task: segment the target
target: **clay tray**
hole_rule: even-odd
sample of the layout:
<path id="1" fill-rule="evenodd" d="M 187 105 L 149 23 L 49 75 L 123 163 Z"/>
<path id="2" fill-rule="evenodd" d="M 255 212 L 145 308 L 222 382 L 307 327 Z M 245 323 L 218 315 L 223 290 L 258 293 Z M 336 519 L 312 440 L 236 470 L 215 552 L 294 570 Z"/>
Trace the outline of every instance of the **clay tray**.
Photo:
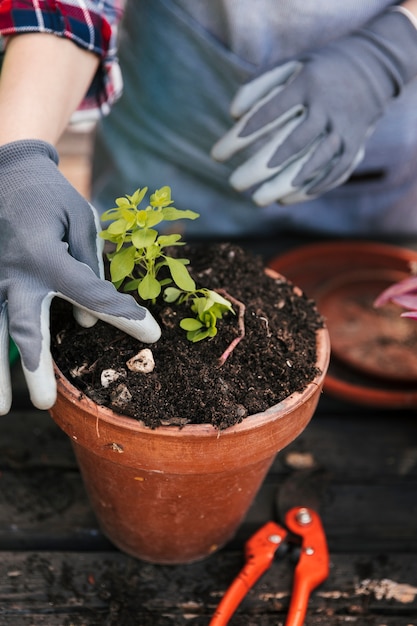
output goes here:
<path id="1" fill-rule="evenodd" d="M 410 274 L 411 267 L 417 263 L 417 252 L 391 245 L 362 241 L 337 241 L 307 245 L 274 258 L 268 265 L 285 276 L 303 289 L 307 296 L 314 299 L 328 326 L 332 347 L 332 353 L 330 365 L 324 385 L 325 392 L 347 401 L 383 408 L 408 408 L 417 406 L 417 321 L 400 317 L 402 308 L 392 304 L 376 309 L 373 305 L 374 300 L 386 287 Z"/>

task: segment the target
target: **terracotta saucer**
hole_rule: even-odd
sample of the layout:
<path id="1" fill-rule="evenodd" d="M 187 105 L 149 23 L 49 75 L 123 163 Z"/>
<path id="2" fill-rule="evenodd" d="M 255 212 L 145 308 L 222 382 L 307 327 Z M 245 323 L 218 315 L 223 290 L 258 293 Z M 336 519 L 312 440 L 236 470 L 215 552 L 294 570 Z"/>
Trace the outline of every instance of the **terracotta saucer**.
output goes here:
<path id="1" fill-rule="evenodd" d="M 399 317 L 402 309 L 390 304 L 380 309 L 374 309 L 373 303 L 377 295 L 388 286 L 408 275 L 410 271 L 410 264 L 417 263 L 417 252 L 395 246 L 363 241 L 340 241 L 304 246 L 275 258 L 268 264 L 305 290 L 306 295 L 316 300 L 319 310 L 326 319 L 332 346 L 332 358 L 324 386 L 325 390 L 331 394 L 347 401 L 387 408 L 417 407 L 417 321 Z"/>
<path id="2" fill-rule="evenodd" d="M 401 317 L 402 308 L 392 303 L 377 309 L 372 305 L 376 298 L 387 287 L 404 278 L 404 272 L 379 269 L 378 270 L 347 272 L 327 281 L 314 295 L 319 310 L 325 318 L 331 337 L 333 355 L 341 361 L 367 375 L 380 377 L 394 381 L 415 382 L 417 388 L 417 325 L 415 321 Z"/>

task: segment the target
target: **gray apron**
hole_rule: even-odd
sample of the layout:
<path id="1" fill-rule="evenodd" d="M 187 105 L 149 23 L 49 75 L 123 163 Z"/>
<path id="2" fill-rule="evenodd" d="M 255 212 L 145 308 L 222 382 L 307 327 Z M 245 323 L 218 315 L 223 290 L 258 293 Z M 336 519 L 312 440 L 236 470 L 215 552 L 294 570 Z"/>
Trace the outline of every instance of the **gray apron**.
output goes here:
<path id="1" fill-rule="evenodd" d="M 172 0 L 135 0 L 127 5 L 120 42 L 120 59 L 125 85 L 124 95 L 98 129 L 94 163 L 93 201 L 101 211 L 113 206 L 115 198 L 145 185 L 151 190 L 170 184 L 176 207 L 196 210 L 201 216 L 199 220 L 182 222 L 181 227 L 187 240 L 205 237 L 232 238 L 277 233 L 287 230 L 349 235 L 407 234 L 417 233 L 417 81 L 410 85 L 401 97 L 390 108 L 368 143 L 365 160 L 359 166 L 352 181 L 316 200 L 287 207 L 275 203 L 261 209 L 252 202 L 249 193 L 236 193 L 227 182 L 241 156 L 225 164 L 215 163 L 210 156 L 210 148 L 232 124 L 228 111 L 230 102 L 240 85 L 250 79 L 260 68 L 236 54 Z M 351 0 L 351 21 L 342 25 L 347 32 L 391 2 L 358 3 Z M 276 62 L 277 48 L 265 40 L 264 64 Z M 325 4 L 335 6 L 334 0 L 321 0 L 325 19 Z M 316 32 L 320 22 L 315 14 L 311 18 Z M 291 49 L 289 45 L 279 52 L 282 57 Z M 268 59 L 268 49 L 275 51 Z"/>

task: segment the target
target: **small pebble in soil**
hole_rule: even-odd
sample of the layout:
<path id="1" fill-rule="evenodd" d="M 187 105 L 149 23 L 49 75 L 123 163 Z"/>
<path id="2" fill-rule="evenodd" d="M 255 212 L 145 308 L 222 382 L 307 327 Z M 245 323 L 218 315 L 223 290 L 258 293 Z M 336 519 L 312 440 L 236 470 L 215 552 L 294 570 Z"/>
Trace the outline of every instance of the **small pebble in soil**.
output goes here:
<path id="1" fill-rule="evenodd" d="M 135 356 L 128 360 L 126 364 L 129 370 L 137 373 L 141 373 L 145 374 L 154 371 L 155 363 L 152 351 L 146 348 L 139 351 Z"/>
<path id="2" fill-rule="evenodd" d="M 107 388 L 113 383 L 121 378 L 126 376 L 126 371 L 118 371 L 111 368 L 106 368 L 101 373 L 101 379 L 100 377 L 102 387 Z"/>
<path id="3" fill-rule="evenodd" d="M 113 405 L 118 406 L 123 406 L 127 404 L 132 399 L 132 395 L 126 385 L 122 383 L 117 386 L 111 393 L 110 395 Z"/>

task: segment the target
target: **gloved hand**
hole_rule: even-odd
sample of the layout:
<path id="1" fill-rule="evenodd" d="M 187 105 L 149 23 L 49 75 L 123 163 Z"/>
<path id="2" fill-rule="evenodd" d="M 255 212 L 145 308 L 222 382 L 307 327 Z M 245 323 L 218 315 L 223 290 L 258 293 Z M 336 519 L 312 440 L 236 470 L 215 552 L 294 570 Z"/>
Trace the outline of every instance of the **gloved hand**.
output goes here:
<path id="1" fill-rule="evenodd" d="M 137 304 L 132 296 L 119 293 L 109 281 L 103 280 L 102 241 L 97 235 L 99 228 L 98 217 L 93 208 L 70 184 L 57 168 L 58 156 L 52 145 L 36 140 L 24 140 L 0 146 L 0 414 L 7 414 L 11 404 L 11 388 L 8 355 L 8 334 L 12 337 L 20 352 L 23 369 L 33 404 L 40 409 L 50 408 L 55 403 L 56 387 L 50 350 L 49 311 L 52 298 L 57 295 L 76 305 L 74 312 L 79 323 L 86 327 L 93 325 L 98 318 L 113 325 L 145 343 L 155 342 L 160 336 L 159 326 L 147 310 Z"/>
<path id="2" fill-rule="evenodd" d="M 240 88 L 231 106 L 231 114 L 240 120 L 212 149 L 212 158 L 223 162 L 245 148 L 251 147 L 254 153 L 235 170 L 230 179 L 232 186 L 241 191 L 257 186 L 252 198 L 258 205 L 265 206 L 275 201 L 288 204 L 316 197 L 339 185 L 347 179 L 363 157 L 366 141 L 391 99 L 397 97 L 408 82 L 417 75 L 417 29 L 410 16 L 398 8 L 392 8 L 375 19 L 363 28 L 318 50 L 269 71 Z"/>

